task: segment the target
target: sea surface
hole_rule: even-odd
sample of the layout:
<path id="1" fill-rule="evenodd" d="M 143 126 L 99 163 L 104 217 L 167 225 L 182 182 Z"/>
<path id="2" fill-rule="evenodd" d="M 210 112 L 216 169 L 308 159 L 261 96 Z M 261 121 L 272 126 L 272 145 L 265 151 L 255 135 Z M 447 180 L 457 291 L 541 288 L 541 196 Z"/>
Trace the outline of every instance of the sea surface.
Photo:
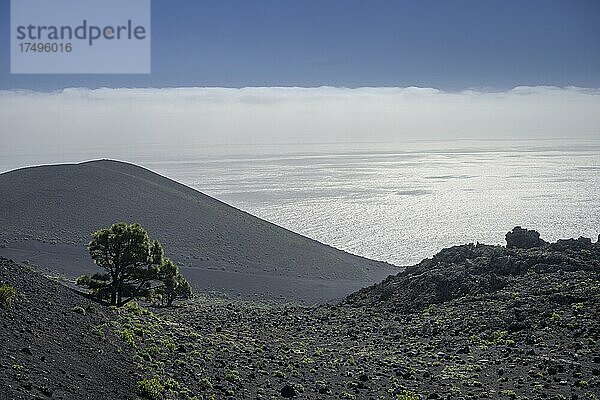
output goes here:
<path id="1" fill-rule="evenodd" d="M 532 141 L 439 141 L 396 143 L 365 143 L 290 145 L 244 145 L 234 146 L 204 145 L 166 148 L 96 149 L 61 151 L 44 154 L 0 155 L 0 170 L 4 171 L 22 166 L 43 163 L 72 162 L 98 158 L 114 158 L 137 163 L 269 221 L 327 244 L 367 257 L 400 265 L 413 264 L 445 247 L 472 242 L 503 244 L 505 232 L 517 225 L 538 230 L 545 240 L 584 236 L 596 239 L 600 233 L 600 140 L 566 140 Z"/>

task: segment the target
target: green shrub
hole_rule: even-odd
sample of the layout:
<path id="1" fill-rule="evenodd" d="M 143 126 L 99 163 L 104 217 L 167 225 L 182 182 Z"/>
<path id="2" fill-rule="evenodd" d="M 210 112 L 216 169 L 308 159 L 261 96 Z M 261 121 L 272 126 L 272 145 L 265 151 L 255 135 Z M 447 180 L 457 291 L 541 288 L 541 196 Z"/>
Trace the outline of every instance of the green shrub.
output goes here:
<path id="1" fill-rule="evenodd" d="M 82 307 L 80 306 L 76 306 L 72 308 L 71 307 L 71 311 L 85 316 L 86 314 L 86 310 Z"/>
<path id="2" fill-rule="evenodd" d="M 397 394 L 396 395 L 396 400 L 420 400 L 420 396 L 409 390 L 403 390 L 401 393 Z"/>
<path id="3" fill-rule="evenodd" d="M 238 371 L 230 369 L 226 371 L 225 378 L 228 381 L 234 383 L 240 381 L 240 376 Z"/>
<path id="4" fill-rule="evenodd" d="M 5 284 L 4 284 L 0 286 L 0 308 L 8 309 L 11 305 L 13 300 L 16 295 L 16 289 L 9 285 Z"/>
<path id="5" fill-rule="evenodd" d="M 80 275 L 76 280 L 76 284 L 82 286 L 87 285 L 91 282 L 91 278 L 89 276 L 85 275 Z"/>
<path id="6" fill-rule="evenodd" d="M 506 390 L 500 390 L 499 393 L 501 395 L 506 396 L 512 399 L 516 399 L 517 397 L 517 393 L 512 390 L 504 389 Z"/>
<path id="7" fill-rule="evenodd" d="M 100 325 L 96 325 L 92 326 L 91 331 L 94 334 L 100 337 L 104 338 L 105 336 L 105 325 L 103 324 L 98 324 Z"/>
<path id="8" fill-rule="evenodd" d="M 488 340 L 489 344 L 498 345 L 506 344 L 507 339 L 508 331 L 503 331 L 497 330 L 493 332 L 489 336 Z"/>
<path id="9" fill-rule="evenodd" d="M 132 330 L 128 328 L 125 328 L 125 329 L 118 331 L 117 332 L 118 335 L 126 342 L 132 347 L 137 349 L 137 345 L 134 339 L 134 334 Z"/>
<path id="10" fill-rule="evenodd" d="M 156 345 L 153 345 L 146 347 L 146 349 L 145 349 L 148 354 L 153 357 L 159 355 L 160 355 L 161 351 L 159 346 Z"/>
<path id="11" fill-rule="evenodd" d="M 165 389 L 168 390 L 176 392 L 181 390 L 182 388 L 181 384 L 179 382 L 172 378 L 170 378 L 165 381 L 164 386 Z"/>
<path id="12" fill-rule="evenodd" d="M 161 383 L 156 377 L 151 379 L 146 379 L 138 381 L 137 384 L 138 391 L 140 395 L 147 399 L 153 400 L 157 400 L 162 398 L 163 390 L 164 392 L 164 387 Z"/>
<path id="13" fill-rule="evenodd" d="M 150 311 L 145 308 L 134 301 L 127 303 L 124 307 L 125 310 L 129 311 L 133 314 L 139 316 L 146 315 L 150 315 L 151 313 Z"/>
<path id="14" fill-rule="evenodd" d="M 202 389 L 210 389 L 213 387 L 212 383 L 210 379 L 206 377 L 205 377 L 201 379 L 199 385 Z"/>

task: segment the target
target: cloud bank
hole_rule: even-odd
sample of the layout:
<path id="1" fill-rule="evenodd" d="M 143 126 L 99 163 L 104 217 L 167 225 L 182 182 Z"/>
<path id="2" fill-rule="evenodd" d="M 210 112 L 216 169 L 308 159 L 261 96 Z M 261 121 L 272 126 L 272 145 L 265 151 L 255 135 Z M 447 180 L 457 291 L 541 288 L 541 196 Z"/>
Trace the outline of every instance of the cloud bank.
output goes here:
<path id="1" fill-rule="evenodd" d="M 467 138 L 488 139 L 576 137 L 581 138 L 600 138 L 600 89 L 542 87 L 518 87 L 506 92 L 467 91 L 452 93 L 426 88 L 301 88 L 257 87 L 247 88 L 83 89 L 75 88 L 49 93 L 25 91 L 0 91 L 0 137 L 2 144 L 0 154 L 17 149 L 41 150 L 45 148 L 117 147 L 146 144 L 194 146 L 204 144 L 223 144 L 316 143 L 378 141 L 402 142 L 406 140 Z"/>

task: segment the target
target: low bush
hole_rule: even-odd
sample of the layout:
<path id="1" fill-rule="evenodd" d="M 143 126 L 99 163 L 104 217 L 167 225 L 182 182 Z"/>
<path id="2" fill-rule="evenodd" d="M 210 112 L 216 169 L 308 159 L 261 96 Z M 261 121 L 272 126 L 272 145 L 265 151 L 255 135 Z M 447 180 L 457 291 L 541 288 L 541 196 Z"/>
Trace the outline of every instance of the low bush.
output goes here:
<path id="1" fill-rule="evenodd" d="M 9 285 L 5 284 L 4 284 L 0 286 L 0 308 L 7 309 L 11 306 L 12 302 L 16 295 L 16 289 Z"/>
<path id="2" fill-rule="evenodd" d="M 79 306 L 76 306 L 72 308 L 71 307 L 71 311 L 85 316 L 86 315 L 86 311 L 83 307 Z"/>
<path id="3" fill-rule="evenodd" d="M 396 400 L 419 400 L 420 398 L 420 396 L 409 390 L 404 390 L 400 393 L 396 394 Z"/>
<path id="4" fill-rule="evenodd" d="M 163 393 L 165 389 L 161 382 L 156 377 L 151 379 L 147 379 L 141 380 L 137 382 L 137 386 L 139 394 L 145 398 L 151 400 L 157 400 L 161 398 Z"/>

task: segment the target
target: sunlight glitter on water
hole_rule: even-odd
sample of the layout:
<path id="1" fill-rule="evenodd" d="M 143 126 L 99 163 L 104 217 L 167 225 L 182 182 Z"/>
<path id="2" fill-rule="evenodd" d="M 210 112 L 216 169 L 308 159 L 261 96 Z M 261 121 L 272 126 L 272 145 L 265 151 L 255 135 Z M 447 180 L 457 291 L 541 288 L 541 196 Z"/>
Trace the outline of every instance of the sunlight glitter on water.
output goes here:
<path id="1" fill-rule="evenodd" d="M 279 157 L 275 156 L 188 160 L 184 163 L 156 163 L 153 169 L 239 208 L 304 235 L 357 254 L 402 265 L 415 263 L 437 252 L 442 248 L 467 242 L 503 243 L 505 233 L 516 225 L 537 229 L 546 240 L 584 235 L 596 239 L 600 229 L 600 155 L 598 148 L 562 149 L 558 148 L 526 150 L 513 148 L 499 150 L 487 149 L 480 151 L 363 152 L 291 154 Z"/>
<path id="2" fill-rule="evenodd" d="M 262 218 L 322 242 L 360 255 L 401 265 L 412 264 L 432 255 L 442 248 L 467 242 L 504 243 L 504 234 L 517 225 L 535 229 L 547 240 L 584 235 L 596 239 L 600 228 L 600 140 L 581 141 L 564 139 L 533 141 L 455 141 L 451 142 L 429 141 L 394 144 L 380 143 L 220 146 L 134 148 L 114 150 L 100 149 L 39 155 L 16 154 L 0 158 L 1 170 L 43 163 L 75 162 L 97 158 L 114 158 L 139 164 Z"/>

